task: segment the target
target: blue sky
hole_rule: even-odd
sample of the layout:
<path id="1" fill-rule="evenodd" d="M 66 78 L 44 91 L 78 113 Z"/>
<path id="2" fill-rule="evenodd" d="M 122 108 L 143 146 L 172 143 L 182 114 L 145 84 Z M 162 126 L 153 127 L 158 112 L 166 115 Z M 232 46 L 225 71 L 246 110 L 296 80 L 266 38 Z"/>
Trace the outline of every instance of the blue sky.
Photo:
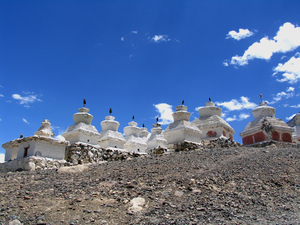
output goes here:
<path id="1" fill-rule="evenodd" d="M 82 106 L 82 101 L 85 97 L 90 112 L 94 117 L 92 124 L 101 132 L 100 123 L 112 108 L 113 114 L 120 123 L 119 131 L 123 134 L 123 129 L 134 115 L 139 127 L 144 123 L 149 132 L 158 115 L 164 130 L 172 120 L 171 113 L 184 99 L 192 120 L 199 117 L 197 108 L 205 105 L 209 97 L 223 110 L 223 117 L 235 130 L 234 140 L 241 142 L 239 134 L 253 118 L 251 111 L 260 101 L 259 94 L 262 93 L 263 99 L 276 109 L 276 117 L 288 121 L 291 116 L 299 111 L 300 47 L 300 1 L 151 1 L 0 1 L 0 144 L 4 143 L 19 137 L 21 133 L 25 136 L 33 135 L 45 118 L 50 119 L 55 135 L 61 135 L 73 122 L 72 115 Z M 6 151 L 1 148 L 0 155 Z"/>

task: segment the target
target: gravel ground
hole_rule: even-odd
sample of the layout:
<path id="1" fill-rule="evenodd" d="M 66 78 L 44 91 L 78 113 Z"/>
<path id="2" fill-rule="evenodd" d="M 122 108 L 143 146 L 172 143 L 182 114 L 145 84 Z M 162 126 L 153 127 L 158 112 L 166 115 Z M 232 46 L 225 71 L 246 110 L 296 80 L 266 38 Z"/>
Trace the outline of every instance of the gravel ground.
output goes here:
<path id="1" fill-rule="evenodd" d="M 168 154 L 140 157 L 127 160 L 88 165 L 83 172 L 78 171 L 73 173 L 63 172 L 59 170 L 49 170 L 29 172 L 0 173 L 0 224 L 169 224 L 300 224 L 300 148 L 277 148 L 273 146 L 262 148 L 236 147 L 207 149 L 178 152 Z M 132 204 L 134 200 L 141 200 L 139 206 Z"/>

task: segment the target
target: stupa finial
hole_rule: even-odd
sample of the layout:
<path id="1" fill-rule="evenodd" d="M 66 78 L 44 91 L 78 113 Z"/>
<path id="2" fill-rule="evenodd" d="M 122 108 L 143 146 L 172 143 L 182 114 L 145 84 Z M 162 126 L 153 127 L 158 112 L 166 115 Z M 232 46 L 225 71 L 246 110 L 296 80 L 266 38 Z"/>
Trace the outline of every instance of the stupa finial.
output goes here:
<path id="1" fill-rule="evenodd" d="M 86 99 L 83 99 L 83 107 L 85 107 L 86 103 Z"/>
<path id="2" fill-rule="evenodd" d="M 110 108 L 109 110 L 109 114 L 110 116 L 112 112 L 112 108 Z"/>
<path id="3" fill-rule="evenodd" d="M 184 105 L 184 99 L 182 102 L 182 105 Z"/>

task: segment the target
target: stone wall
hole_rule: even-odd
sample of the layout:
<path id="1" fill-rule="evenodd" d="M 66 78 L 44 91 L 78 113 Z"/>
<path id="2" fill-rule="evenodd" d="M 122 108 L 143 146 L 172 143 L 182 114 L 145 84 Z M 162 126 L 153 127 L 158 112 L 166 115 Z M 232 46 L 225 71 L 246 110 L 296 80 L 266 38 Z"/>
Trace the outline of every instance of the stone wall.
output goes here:
<path id="1" fill-rule="evenodd" d="M 48 169 L 56 169 L 65 166 L 69 165 L 69 163 L 64 160 L 56 160 L 42 157 L 34 156 L 29 156 L 31 157 L 26 157 L 21 159 L 17 159 L 3 163 L 0 164 L 0 172 L 8 172 L 13 171 L 11 172 L 18 171 L 24 171 L 22 170 L 30 171 Z"/>
<path id="2" fill-rule="evenodd" d="M 140 154 L 132 152 L 122 151 L 118 149 L 105 149 L 101 147 L 94 145 L 90 145 L 83 143 L 73 143 L 67 147 L 66 156 L 66 161 L 68 162 L 72 165 L 84 164 L 89 163 L 97 163 L 101 161 L 109 161 L 126 160 L 126 159 L 140 156 Z"/>

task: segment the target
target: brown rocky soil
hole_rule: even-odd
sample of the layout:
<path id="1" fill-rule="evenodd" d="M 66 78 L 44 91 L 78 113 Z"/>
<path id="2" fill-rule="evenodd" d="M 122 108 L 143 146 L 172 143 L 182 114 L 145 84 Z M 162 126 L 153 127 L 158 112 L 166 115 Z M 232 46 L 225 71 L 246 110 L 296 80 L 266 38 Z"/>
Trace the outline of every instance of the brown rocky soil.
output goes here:
<path id="1" fill-rule="evenodd" d="M 49 170 L 29 172 L 0 173 L 0 224 L 127 224 L 300 224 L 300 148 L 282 148 L 270 147 L 260 148 L 230 147 L 178 152 L 167 154 L 134 158 L 130 160 L 120 161 L 113 161 L 105 163 L 88 165 L 88 170 L 78 171 L 74 173 L 60 172 L 56 170 Z M 129 203 L 133 199 L 145 200 L 144 204 L 135 208 Z"/>

